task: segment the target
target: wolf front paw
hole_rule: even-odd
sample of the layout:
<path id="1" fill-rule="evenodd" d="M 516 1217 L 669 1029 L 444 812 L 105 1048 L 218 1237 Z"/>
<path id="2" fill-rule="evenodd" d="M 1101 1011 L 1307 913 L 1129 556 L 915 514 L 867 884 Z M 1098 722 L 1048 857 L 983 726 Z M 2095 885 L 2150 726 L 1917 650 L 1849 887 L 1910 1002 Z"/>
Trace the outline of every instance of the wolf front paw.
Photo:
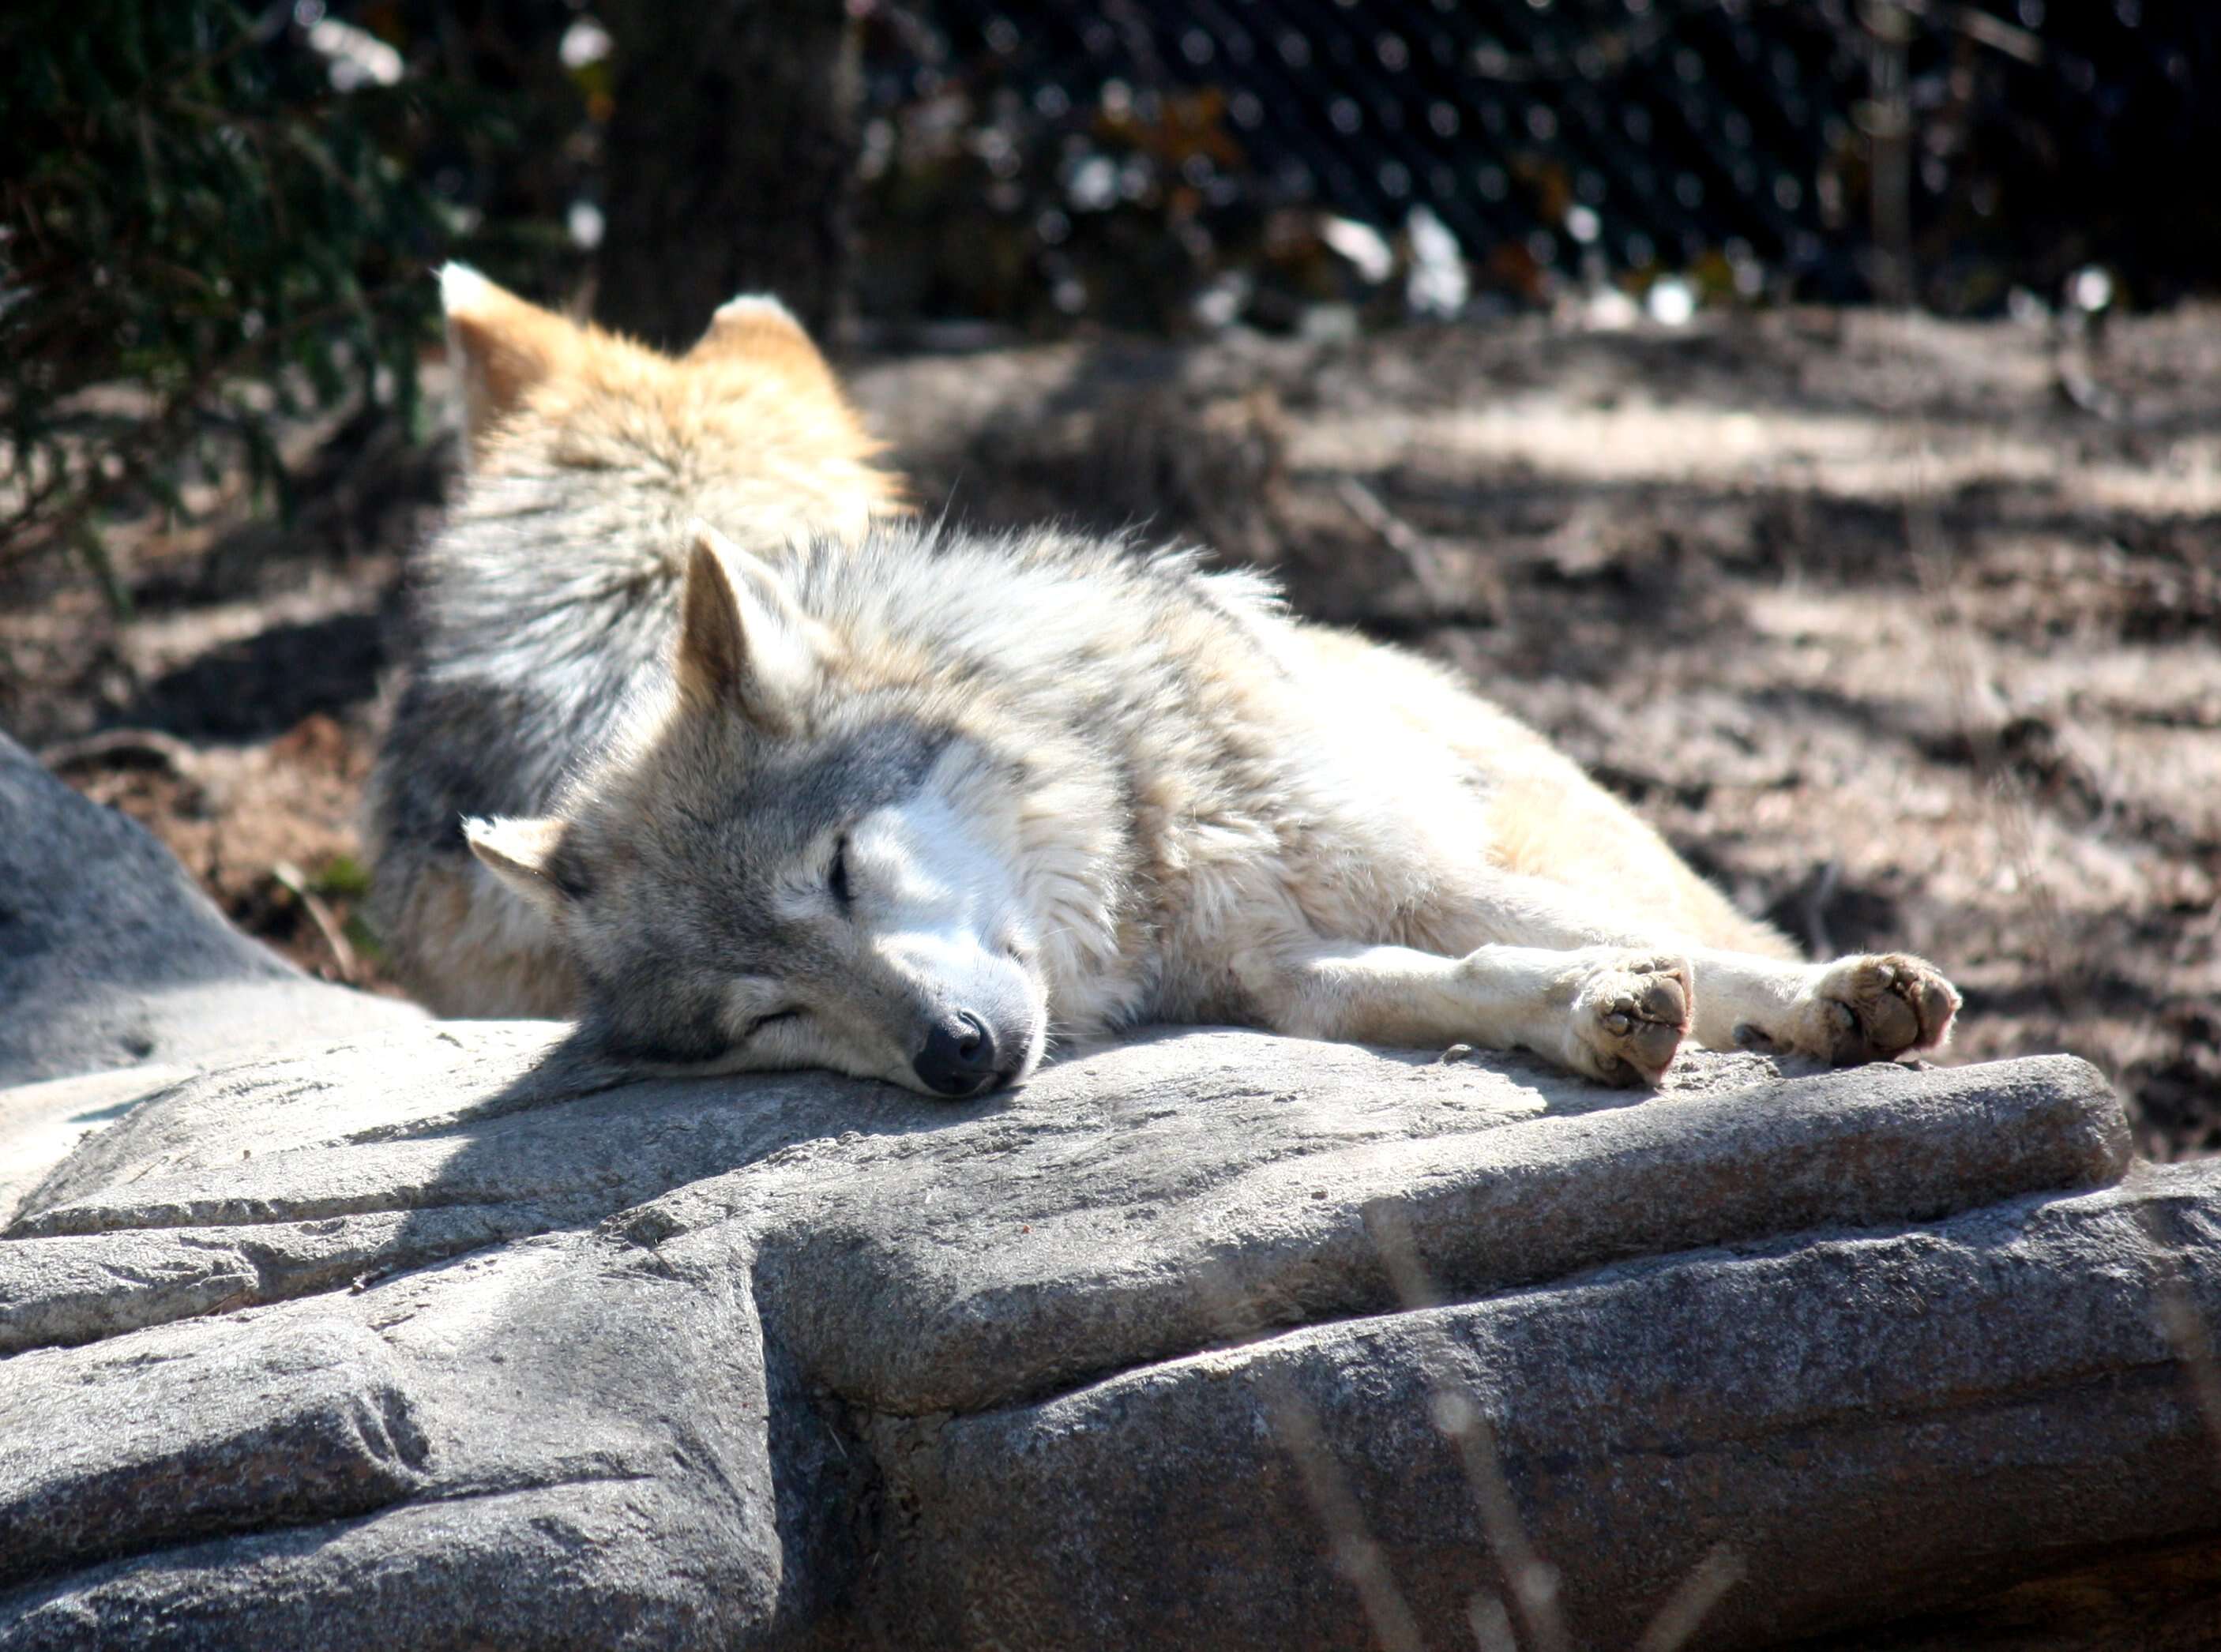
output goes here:
<path id="1" fill-rule="evenodd" d="M 1578 985 L 1566 1050 L 1568 1065 L 1585 1074 L 1617 1086 L 1655 1086 L 1690 1030 L 1694 1004 L 1694 975 L 1690 961 L 1679 956 L 1623 953 L 1609 954 L 1589 967 Z"/>
<path id="2" fill-rule="evenodd" d="M 1932 964 L 1906 954 L 1848 958 L 1826 967 L 1796 1004 L 1790 1043 L 1796 1051 L 1842 1066 L 1889 1059 L 1908 1053 L 1936 1048 L 1945 1042 L 1961 1002 L 1960 994 Z"/>

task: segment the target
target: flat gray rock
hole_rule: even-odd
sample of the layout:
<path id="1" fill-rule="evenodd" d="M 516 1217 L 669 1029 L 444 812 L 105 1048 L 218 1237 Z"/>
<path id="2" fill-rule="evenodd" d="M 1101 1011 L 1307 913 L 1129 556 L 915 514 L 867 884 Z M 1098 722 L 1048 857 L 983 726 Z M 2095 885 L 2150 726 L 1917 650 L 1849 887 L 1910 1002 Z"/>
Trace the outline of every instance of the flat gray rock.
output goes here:
<path id="1" fill-rule="evenodd" d="M 385 1342 L 365 1329 L 328 1318 L 298 1325 L 199 1323 L 180 1330 L 155 1358 L 145 1346 L 118 1344 L 73 1359 L 32 1355 L 0 1368 L 0 1437 L 47 1440 L 40 1450 L 11 1454 L 0 1467 L 0 1529 L 12 1535 L 0 1555 L 0 1582 L 13 1582 L 72 1561 L 159 1547 L 196 1536 L 350 1515 L 398 1500 L 416 1487 L 425 1447 Z"/>
<path id="2" fill-rule="evenodd" d="M 80 1147 L 28 1195 L 0 1252 L 0 1645 L 1365 1645 L 1370 1599 L 1432 1642 L 1462 1633 L 1475 1600 L 1513 1600 L 1467 1476 L 1473 1439 L 1495 1441 L 1503 1497 L 1554 1566 L 1566 1645 L 1618 1645 L 1708 1555 L 1795 1571 L 1797 1589 L 1713 1601 L 1705 1644 L 1739 1645 L 1966 1597 L 2040 1552 L 2176 1535 L 2221 1518 L 2199 1482 L 2130 1507 L 2124 1477 L 2183 1449 L 2196 1415 L 2149 1310 L 2170 1256 L 2202 1302 L 2221 1290 L 2187 1236 L 2221 1220 L 2221 1184 L 2187 1172 L 2109 1192 L 2128 1160 L 2120 1109 L 2097 1073 L 2064 1057 L 1945 1071 L 1886 1067 L 1786 1075 L 1760 1056 L 1690 1056 L 1656 1097 L 1597 1091 L 1535 1065 L 1463 1063 L 1205 1029 L 1170 1031 L 1074 1056 L 1011 1097 L 954 1107 L 823 1074 L 606 1085 L 543 1023 L 423 1023 L 179 1078 Z M 2028 1469 L 1997 1455 L 2019 1417 L 2037 1430 Z M 2173 1237 L 2124 1249 L 2154 1220 Z"/>
<path id="3" fill-rule="evenodd" d="M 0 1598 L 0 1644 L 10 1647 L 726 1647 L 809 1606 L 805 1579 L 782 1576 L 781 1513 L 767 1456 L 773 1426 L 761 1347 L 746 1301 L 673 1286 L 653 1257 L 567 1235 L 395 1280 L 379 1291 L 324 1297 L 0 1361 L 0 1417 L 19 1405 L 46 1406 L 52 1433 L 12 1434 L 0 1474 L 0 1549 L 47 1575 Z M 781 1436 L 788 1461 L 806 1465 L 805 1418 Z M 59 1519 L 60 1536 L 39 1538 L 17 1511 Z M 116 1421 L 143 1405 L 161 1421 L 135 1430 Z M 51 1563 L 75 1539 L 69 1568 Z"/>
<path id="4" fill-rule="evenodd" d="M 1953 1073 L 1880 1067 L 1782 1080 L 1763 1057 L 1691 1054 L 1655 1099 L 1593 1088 L 1540 1067 L 1489 1067 L 1229 1031 L 1174 1030 L 1059 1062 L 1013 1098 L 954 1107 L 822 1074 L 643 1083 L 577 1093 L 560 1029 L 543 1023 L 438 1023 L 178 1081 L 84 1146 L 27 1198 L 0 1250 L 0 1349 L 89 1338 L 228 1305 L 291 1297 L 522 1234 L 602 1222 L 649 1244 L 744 1213 L 760 1236 L 762 1287 L 812 1374 L 879 1411 L 973 1410 L 1260 1328 L 1380 1310 L 1396 1300 L 1374 1229 L 1392 1211 L 1442 1288 L 1465 1293 L 1556 1276 L 1580 1265 L 1829 1223 L 1918 1219 L 2033 1188 L 2093 1185 L 2118 1174 L 2128 1151 L 2117 1103 L 2090 1068 L 2064 1057 Z"/>
<path id="5" fill-rule="evenodd" d="M 176 1076 L 173 1069 L 239 1061 L 303 1038 L 347 1036 L 424 1020 L 421 1009 L 315 981 L 231 927 L 174 859 L 134 821 L 84 798 L 49 774 L 22 746 L 0 733 L 0 1218 L 24 1189 L 84 1134 Z M 143 1067 L 141 1075 L 42 1093 L 6 1087 Z"/>
<path id="6" fill-rule="evenodd" d="M 1528 1643 L 1626 1648 L 1707 1567 L 1735 1580 L 1705 1614 L 1697 1645 L 1739 1648 L 1957 1599 L 2026 1574 L 2031 1559 L 2214 1530 L 2221 1517 L 2212 1430 L 2156 1308 L 2171 1292 L 2209 1324 L 2221 1313 L 2220 1164 L 2153 1173 L 2136 1189 L 2009 1201 L 1925 1228 L 1831 1233 L 1623 1264 L 1532 1291 L 1315 1329 L 1125 1374 L 1033 1406 L 879 1427 L 879 1458 L 898 1467 L 889 1496 L 919 1514 L 904 1530 L 896 1591 L 924 1617 L 917 1643 L 1039 1647 L 1391 1645 L 1400 1618 L 1436 1645 L 1474 1611 L 1508 1607 Z M 1509 1582 L 1529 1552 L 1548 1559 L 1540 1612 L 1522 1610 Z M 1490 1492 L 1505 1486 L 1513 1518 L 1491 1530 Z"/>
<path id="7" fill-rule="evenodd" d="M 126 1114 L 138 1102 L 192 1074 L 191 1067 L 144 1064 L 0 1088 L 0 1223 L 9 1218 L 27 1193 L 88 1136 Z"/>
<path id="8" fill-rule="evenodd" d="M 1171 1029 L 1071 1055 L 1015 1094 L 956 1106 L 822 1073 L 616 1084 L 549 1023 L 446 1023 L 307 980 L 231 933 L 150 841 L 0 747 L 0 1648 L 1431 1647 L 1624 1648 L 1678 1624 L 1729 1649 L 1946 1609 L 1979 1629 L 1992 1592 L 2221 1535 L 2211 1337 L 2221 1299 L 2221 1168 L 2130 1169 L 2124 1117 L 2099 1074 L 2066 1057 L 1951 1069 L 1788 1070 L 1759 1055 L 1686 1054 L 1656 1095 L 1599 1091 L 1520 1058 L 1461 1062 L 1217 1029 Z"/>

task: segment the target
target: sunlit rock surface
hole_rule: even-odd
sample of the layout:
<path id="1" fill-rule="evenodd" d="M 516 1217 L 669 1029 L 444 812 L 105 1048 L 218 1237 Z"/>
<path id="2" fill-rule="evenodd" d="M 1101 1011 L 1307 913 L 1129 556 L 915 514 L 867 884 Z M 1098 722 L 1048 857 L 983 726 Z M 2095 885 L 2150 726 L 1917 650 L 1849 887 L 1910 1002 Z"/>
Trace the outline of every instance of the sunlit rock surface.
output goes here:
<path id="1" fill-rule="evenodd" d="M 2129 1167 L 2121 1110 L 2094 1069 L 2062 1057 L 1953 1069 L 1787 1073 L 1759 1056 L 1686 1055 L 1655 1097 L 1594 1090 L 1519 1059 L 1458 1061 L 1199 1029 L 1076 1054 L 1015 1095 L 956 1107 L 825 1075 L 606 1085 L 544 1023 L 439 1023 L 260 967 L 135 830 L 104 816 L 106 879 L 135 879 L 129 932 L 173 936 L 161 990 L 203 993 L 200 1029 L 239 1028 L 240 1063 L 181 1035 L 151 1052 L 159 1067 L 56 1081 L 56 1061 L 103 1067 L 140 988 L 89 951 L 0 1003 L 0 1050 L 45 1050 L 0 1097 L 0 1125 L 29 1144 L 0 1250 L 0 1647 L 944 1646 L 1211 1648 L 1462 1644 L 1509 1625 L 1525 1646 L 1628 1647 L 1663 1612 L 1710 1647 L 1750 1646 L 1992 1600 L 2001 1587 L 2221 1530 L 2203 1328 L 2221 1306 L 2221 1169 Z M 91 805 L 9 771 L 7 806 L 40 831 L 78 832 Z M 39 899 L 64 929 L 80 892 L 58 860 Z"/>

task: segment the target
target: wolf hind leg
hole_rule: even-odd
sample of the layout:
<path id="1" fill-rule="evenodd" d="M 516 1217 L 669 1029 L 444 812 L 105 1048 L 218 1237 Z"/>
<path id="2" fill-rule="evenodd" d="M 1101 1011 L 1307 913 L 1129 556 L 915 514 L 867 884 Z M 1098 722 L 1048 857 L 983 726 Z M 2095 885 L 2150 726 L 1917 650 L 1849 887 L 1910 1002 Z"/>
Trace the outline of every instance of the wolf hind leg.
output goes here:
<path id="1" fill-rule="evenodd" d="M 1239 971 L 1243 988 L 1270 1029 L 1294 1036 L 1416 1047 L 1466 1042 L 1492 1048 L 1525 1048 L 1598 1081 L 1623 1085 L 1655 1085 L 1689 1030 L 1694 995 L 1692 967 L 1685 958 L 1659 950 L 1601 946 L 1567 950 L 1488 945 L 1457 959 L 1394 946 L 1324 943 L 1249 956 Z"/>

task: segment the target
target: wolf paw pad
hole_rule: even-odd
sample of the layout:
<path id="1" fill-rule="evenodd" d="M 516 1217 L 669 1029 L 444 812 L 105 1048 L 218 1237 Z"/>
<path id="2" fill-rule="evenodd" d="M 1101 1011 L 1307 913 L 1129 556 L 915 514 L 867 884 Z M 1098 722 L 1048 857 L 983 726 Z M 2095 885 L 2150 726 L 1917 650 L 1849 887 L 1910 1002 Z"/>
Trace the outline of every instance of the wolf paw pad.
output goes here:
<path id="1" fill-rule="evenodd" d="M 1893 954 L 1847 959 L 1829 967 L 1805 994 L 1795 1043 L 1799 1051 L 1842 1066 L 1891 1059 L 1902 1054 L 1936 1048 L 1945 1041 L 1961 1002 L 1960 994 L 1932 965 L 1910 955 Z"/>
<path id="2" fill-rule="evenodd" d="M 1619 1086 L 1655 1086 L 1690 1030 L 1694 1001 L 1693 972 L 1687 959 L 1629 953 L 1595 966 L 1580 983 L 1574 1004 L 1568 1051 L 1571 1065 L 1586 1074 Z"/>

